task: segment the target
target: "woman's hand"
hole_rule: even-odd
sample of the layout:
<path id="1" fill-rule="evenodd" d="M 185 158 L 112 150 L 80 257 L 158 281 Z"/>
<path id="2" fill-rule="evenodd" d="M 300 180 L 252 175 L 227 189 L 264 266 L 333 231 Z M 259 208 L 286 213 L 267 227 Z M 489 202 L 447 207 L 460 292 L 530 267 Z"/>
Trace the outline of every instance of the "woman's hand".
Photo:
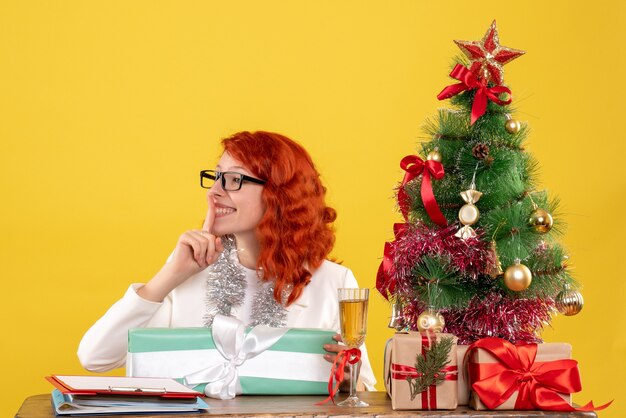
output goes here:
<path id="1" fill-rule="evenodd" d="M 338 343 L 342 343 L 342 338 L 340 334 L 336 334 L 332 337 L 338 344 L 326 344 L 322 347 L 330 353 L 324 355 L 324 359 L 330 362 L 330 363 L 334 363 L 336 358 L 339 353 L 347 348 L 346 346 Z M 344 379 L 340 386 L 340 390 L 345 392 L 349 391 L 350 385 L 350 367 L 347 363 L 344 370 Z M 359 366 L 356 363 L 355 366 Z"/>
<path id="2" fill-rule="evenodd" d="M 184 232 L 180 237 L 171 258 L 151 280 L 137 291 L 138 295 L 151 301 L 160 302 L 173 290 L 189 278 L 203 270 L 216 261 L 224 248 L 220 238 L 211 233 L 215 217 L 215 207 L 213 199 L 209 196 L 207 215 L 201 230 L 192 230 Z"/>

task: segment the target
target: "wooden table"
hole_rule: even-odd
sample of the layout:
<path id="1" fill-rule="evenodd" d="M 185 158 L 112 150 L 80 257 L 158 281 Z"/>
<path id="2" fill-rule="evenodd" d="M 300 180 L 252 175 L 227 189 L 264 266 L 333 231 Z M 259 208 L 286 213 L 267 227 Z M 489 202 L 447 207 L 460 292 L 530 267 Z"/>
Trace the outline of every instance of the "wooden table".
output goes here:
<path id="1" fill-rule="evenodd" d="M 274 417 L 296 417 L 300 418 L 315 417 L 321 418 L 330 417 L 344 418 L 349 417 L 365 417 L 369 418 L 388 417 L 400 418 L 409 417 L 480 418 L 546 417 L 555 418 L 596 418 L 596 414 L 592 412 L 555 412 L 533 411 L 474 411 L 464 407 L 460 407 L 453 411 L 392 411 L 390 400 L 385 392 L 362 392 L 358 395 L 371 406 L 363 408 L 338 407 L 333 405 L 318 406 L 314 404 L 324 398 L 319 396 L 240 396 L 232 400 L 218 400 L 205 398 L 211 409 L 205 413 L 180 413 L 169 415 L 162 414 L 152 415 L 111 415 L 111 417 L 158 418 L 170 417 L 175 418 L 222 417 L 251 417 L 255 418 Z M 17 418 L 51 418 L 55 417 L 51 404 L 50 394 L 32 396 L 26 399 L 15 416 Z M 348 394 L 340 394 L 337 399 L 343 399 Z"/>

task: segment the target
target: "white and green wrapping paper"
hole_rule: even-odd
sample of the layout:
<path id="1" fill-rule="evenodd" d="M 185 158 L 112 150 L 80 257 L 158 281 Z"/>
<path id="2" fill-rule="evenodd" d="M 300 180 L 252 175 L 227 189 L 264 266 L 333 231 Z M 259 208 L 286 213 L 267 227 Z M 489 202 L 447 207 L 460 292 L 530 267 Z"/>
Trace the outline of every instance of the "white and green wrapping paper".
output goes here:
<path id="1" fill-rule="evenodd" d="M 237 319 L 217 315 L 214 320 L 212 328 L 143 328 L 130 330 L 126 370 L 128 376 L 155 377 L 167 377 L 184 379 L 184 383 L 214 398 L 231 399 L 239 394 L 263 394 L 274 395 L 297 394 L 327 394 L 328 379 L 332 365 L 324 359 L 323 345 L 335 343 L 332 339 L 335 332 L 315 329 L 275 328 L 260 325 L 248 330 Z"/>

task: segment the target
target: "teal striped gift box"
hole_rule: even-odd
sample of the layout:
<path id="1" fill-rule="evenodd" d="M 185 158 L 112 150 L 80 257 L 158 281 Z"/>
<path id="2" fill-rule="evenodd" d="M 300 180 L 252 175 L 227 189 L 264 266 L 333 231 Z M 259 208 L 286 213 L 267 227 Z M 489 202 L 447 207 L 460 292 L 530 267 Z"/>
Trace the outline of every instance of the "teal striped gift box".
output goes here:
<path id="1" fill-rule="evenodd" d="M 335 343 L 333 339 L 334 331 L 314 329 L 282 329 L 276 342 L 256 356 L 242 359 L 236 356 L 228 358 L 228 349 L 218 348 L 220 337 L 215 342 L 210 328 L 142 328 L 129 330 L 129 337 L 127 363 L 127 375 L 140 377 L 168 377 L 182 379 L 184 383 L 200 391 L 206 391 L 207 396 L 212 396 L 207 385 L 218 374 L 225 387 L 231 378 L 236 380 L 231 383 L 231 396 L 215 394 L 217 398 L 228 399 L 237 394 L 289 395 L 304 394 L 327 394 L 331 365 L 322 357 L 326 353 L 322 345 Z M 244 331 L 243 339 L 258 339 L 258 336 L 251 336 L 251 331 L 255 328 Z M 206 374 L 213 375 L 205 380 L 196 376 Z M 240 341 L 240 346 L 246 346 L 250 343 Z M 195 379 L 188 379 L 193 375 Z"/>

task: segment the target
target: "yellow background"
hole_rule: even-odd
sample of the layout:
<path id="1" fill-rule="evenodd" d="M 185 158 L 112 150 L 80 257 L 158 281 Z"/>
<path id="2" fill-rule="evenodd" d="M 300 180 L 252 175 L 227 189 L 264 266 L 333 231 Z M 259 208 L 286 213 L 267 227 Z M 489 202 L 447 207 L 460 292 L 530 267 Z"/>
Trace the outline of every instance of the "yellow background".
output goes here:
<path id="1" fill-rule="evenodd" d="M 624 173 L 624 27 L 626 15 L 623 2 L 599 0 L 578 7 L 567 1 L 448 2 L 422 1 L 263 1 L 3 1 L 0 7 L 0 274 L 2 279 L 0 416 L 12 416 L 25 397 L 52 390 L 42 377 L 51 373 L 82 373 L 74 352 L 83 333 L 133 282 L 148 280 L 168 255 L 181 231 L 198 226 L 205 213 L 204 191 L 198 187 L 198 170 L 213 167 L 219 155 L 218 139 L 239 130 L 275 130 L 298 140 L 310 151 L 329 188 L 329 201 L 338 211 L 336 256 L 353 269 L 362 286 L 373 288 L 384 242 L 392 238 L 392 224 L 398 220 L 392 190 L 402 176 L 398 160 L 416 149 L 424 120 L 444 105 L 434 96 L 452 80 L 447 77 L 453 56 L 459 52 L 452 39 L 480 40 L 493 18 L 497 19 L 502 44 L 529 52 L 505 67 L 505 81 L 513 89 L 516 117 L 533 127 L 527 146 L 540 162 L 542 186 L 562 199 L 562 217 L 570 226 L 562 241 L 570 250 L 575 275 L 584 286 L 585 308 L 577 317 L 557 317 L 545 340 L 571 342 L 582 371 L 584 390 L 576 402 L 617 400 L 601 417 L 619 417 L 626 412 L 617 382 L 624 379 L 626 350 L 624 304 L 624 212 L 626 185 Z M 383 345 L 391 333 L 386 327 L 390 308 L 373 292 L 367 342 L 380 383 Z"/>

